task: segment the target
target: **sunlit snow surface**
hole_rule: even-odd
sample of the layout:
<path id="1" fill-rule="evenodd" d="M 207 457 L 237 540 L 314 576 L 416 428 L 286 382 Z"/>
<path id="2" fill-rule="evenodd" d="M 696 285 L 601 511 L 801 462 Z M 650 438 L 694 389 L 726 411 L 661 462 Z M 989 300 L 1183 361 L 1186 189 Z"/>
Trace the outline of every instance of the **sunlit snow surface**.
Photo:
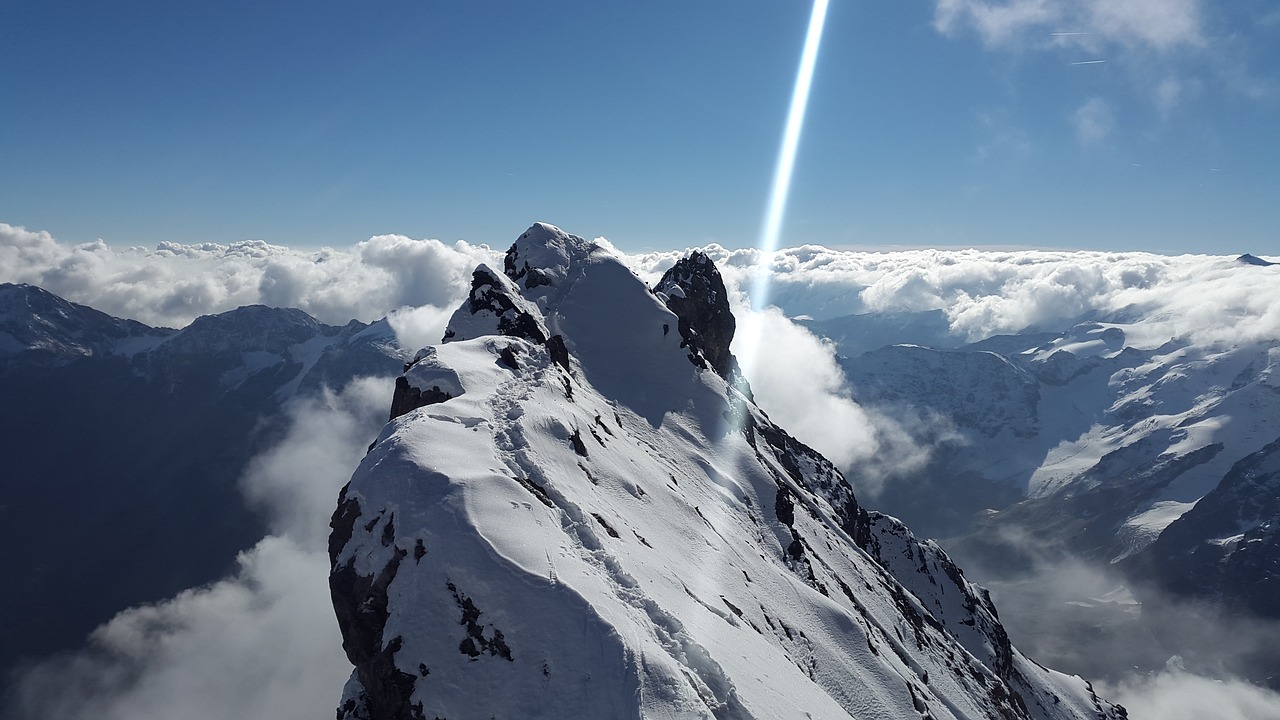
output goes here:
<path id="1" fill-rule="evenodd" d="M 800 486 L 758 437 L 754 448 L 731 416 L 748 412 L 758 426 L 770 422 L 710 371 L 699 371 L 686 357 L 673 315 L 609 251 L 571 248 L 563 280 L 525 292 L 549 328 L 564 335 L 572 359 L 568 372 L 553 362 L 542 344 L 492 334 L 438 346 L 430 362 L 456 372 L 462 395 L 405 414 L 387 426 L 353 477 L 348 495 L 362 511 L 338 560 L 365 576 L 379 573 L 399 552 L 405 555 L 391 584 L 383 643 L 401 638 L 394 665 L 417 680 L 413 696 L 428 717 L 849 717 L 919 718 L 924 707 L 935 718 L 989 716 L 1007 688 L 993 673 L 993 642 L 967 624 L 975 617 L 962 600 L 978 591 L 940 571 L 937 547 L 918 543 L 894 520 L 882 517 L 876 526 L 887 565 L 906 579 L 906 590 L 845 536 L 827 499 Z M 1083 681 L 1042 669 L 1013 652 L 1011 677 L 1033 718 L 1095 717 L 1100 706 Z M 804 562 L 786 561 L 792 531 L 776 517 L 780 483 L 796 495 L 793 527 L 805 543 Z M 484 641 L 510 650 L 467 654 L 463 606 L 477 608 Z M 801 458 L 807 484 L 832 470 L 815 458 Z M 498 360 L 503 349 L 515 353 L 516 370 Z M 905 607 L 937 621 L 911 623 Z M 345 697 L 355 698 L 362 689 L 354 674 Z"/>

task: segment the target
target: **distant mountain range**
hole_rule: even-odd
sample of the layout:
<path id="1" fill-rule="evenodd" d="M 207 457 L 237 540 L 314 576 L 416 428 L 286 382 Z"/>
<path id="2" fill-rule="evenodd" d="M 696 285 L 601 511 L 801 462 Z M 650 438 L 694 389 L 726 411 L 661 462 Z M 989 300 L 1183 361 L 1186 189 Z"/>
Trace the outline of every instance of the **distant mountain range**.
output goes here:
<path id="1" fill-rule="evenodd" d="M 963 345 L 944 342 L 925 347 L 941 333 L 935 312 L 892 316 L 851 316 L 808 325 L 834 341 L 855 399 L 867 405 L 929 418 L 946 428 L 927 466 L 888 483 L 871 504 L 899 516 L 923 534 L 939 538 L 959 560 L 989 580 L 1028 576 L 1045 563 L 1080 560 L 1125 581 L 1137 601 L 1152 604 L 1172 599 L 1202 603 L 1233 615 L 1280 618 L 1280 474 L 1280 337 L 1232 344 L 1196 342 L 1191 336 L 1176 337 L 1155 348 L 1132 347 L 1125 332 L 1142 323 L 1141 316 L 1081 322 L 1063 332 L 1032 331 Z M 1247 671 L 1257 681 L 1273 683 L 1280 677 L 1279 654 Z M 868 337 L 899 343 L 874 348 L 861 340 Z M 1073 600 L 1129 611 L 1112 603 L 1078 597 Z M 854 485 L 880 479 L 860 477 L 858 468 L 849 469 Z"/>
<path id="2" fill-rule="evenodd" d="M 936 423 L 928 465 L 887 482 L 845 469 L 854 488 L 885 485 L 878 497 L 862 492 L 859 505 L 899 517 L 916 532 L 898 552 L 931 556 L 943 567 L 941 549 L 914 537 L 936 537 L 971 575 L 1014 584 L 1054 561 L 1080 562 L 1120 579 L 1124 594 L 1080 597 L 1040 614 L 1071 616 L 1086 632 L 1146 613 L 1172 597 L 1245 617 L 1280 618 L 1280 578 L 1280 338 L 1223 345 L 1178 335 L 1155 347 L 1130 340 L 1143 329 L 1141 316 L 1086 317 L 1065 330 L 1034 329 L 968 344 L 952 335 L 942 311 L 857 315 L 802 323 L 834 343 L 854 397 L 861 404 Z M 361 376 L 398 376 L 415 349 L 400 349 L 387 322 L 325 326 L 299 310 L 247 307 L 199 319 L 180 331 L 114 318 L 28 285 L 0 285 L 0 450 L 7 459 L 4 500 L 0 500 L 0 540 L 11 552 L 12 580 L 0 596 L 0 610 L 15 621 L 0 626 L 0 666 L 80 645 L 86 633 L 124 608 L 223 577 L 238 552 L 263 537 L 264 521 L 245 501 L 237 485 L 250 458 L 280 439 L 285 404 Z M 489 272 L 489 312 L 510 319 L 506 329 L 470 324 L 475 313 L 456 316 L 447 348 L 485 337 L 519 337 L 536 328 L 548 353 L 564 317 L 539 305 L 565 277 L 543 251 L 527 249 L 524 267 Z M 628 324 L 619 320 L 565 344 L 567 358 L 537 371 L 549 382 L 561 367 L 575 399 L 559 409 L 575 417 L 582 403 L 608 407 L 632 398 L 626 362 L 583 361 L 582 349 L 594 334 L 628 347 Z M 585 449 L 617 443 L 592 417 L 587 424 L 541 427 L 532 447 L 578 436 Z M 857 546 L 926 606 L 932 601 L 899 564 L 866 540 Z M 524 368 L 541 350 L 479 340 L 494 362 Z M 420 391 L 399 408 L 417 404 L 431 387 L 457 398 L 450 385 L 413 386 L 437 362 L 422 355 L 400 384 Z M 665 332 L 715 371 L 728 371 L 726 356 L 689 343 L 677 319 Z M 579 521 L 604 532 L 630 527 L 652 545 L 645 528 L 598 508 Z M 600 412 L 606 430 L 658 446 L 675 441 L 649 432 Z M 1240 672 L 1261 683 L 1278 683 L 1280 652 L 1271 652 Z M 883 518 L 865 526 L 901 539 L 901 526 Z M 815 492 L 807 469 L 789 488 L 799 496 Z M 845 548 L 832 557 L 814 550 L 827 564 L 858 563 Z M 664 377 L 653 376 L 646 392 L 667 392 Z M 410 536 L 398 521 L 389 547 Z M 1242 255 L 1239 265 L 1266 266 L 1268 262 Z M 663 414 L 638 414 L 656 429 Z M 1114 658 L 1115 667 L 1133 667 L 1134 658 Z M 817 491 L 814 509 L 832 500 Z M 750 615 L 727 591 L 725 601 Z M 665 298 L 686 290 L 676 281 Z M 579 509 L 595 502 L 573 495 Z M 696 435 L 710 431 L 701 416 Z M 469 369 L 455 381 L 466 388 Z"/>
<path id="3" fill-rule="evenodd" d="M 125 607 L 167 598 L 181 590 L 217 580 L 233 567 L 236 553 L 253 545 L 265 532 L 264 520 L 246 504 L 237 485 L 250 458 L 279 438 L 283 404 L 327 386 L 338 388 L 358 375 L 394 375 L 404 361 L 386 322 L 329 327 L 298 310 L 252 306 L 201 318 L 179 331 L 110 317 L 28 285 L 0 284 L 0 456 L 5 458 L 4 496 L 0 503 L 0 545 L 7 549 L 9 569 L 0 608 L 0 670 L 23 658 L 79 647 L 88 632 Z"/>

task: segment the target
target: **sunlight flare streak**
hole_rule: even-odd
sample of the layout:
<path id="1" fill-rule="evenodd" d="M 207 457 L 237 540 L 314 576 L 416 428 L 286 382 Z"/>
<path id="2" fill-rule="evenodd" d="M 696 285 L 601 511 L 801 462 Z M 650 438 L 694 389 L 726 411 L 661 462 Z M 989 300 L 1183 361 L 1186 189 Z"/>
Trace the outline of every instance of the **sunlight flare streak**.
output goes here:
<path id="1" fill-rule="evenodd" d="M 815 0 L 807 31 L 774 176 L 759 246 L 761 271 L 778 245 L 792 178 L 796 155 L 808 102 L 819 47 L 828 7 L 828 0 Z M 760 309 L 767 307 L 768 275 L 764 272 L 758 272 L 752 286 L 751 300 L 753 308 Z"/>

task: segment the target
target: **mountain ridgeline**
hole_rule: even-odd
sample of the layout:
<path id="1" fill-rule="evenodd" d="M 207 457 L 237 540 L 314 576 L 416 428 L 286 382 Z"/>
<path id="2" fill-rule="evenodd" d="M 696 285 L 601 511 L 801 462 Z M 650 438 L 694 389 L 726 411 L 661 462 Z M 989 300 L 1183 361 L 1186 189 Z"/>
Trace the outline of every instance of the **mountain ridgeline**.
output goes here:
<path id="1" fill-rule="evenodd" d="M 391 418 L 339 497 L 329 542 L 332 599 L 353 671 L 338 707 L 338 718 L 369 720 L 494 717 L 693 718 L 863 717 L 904 718 L 1123 718 L 1125 710 L 1097 698 L 1088 682 L 1040 667 L 1012 646 L 990 599 L 933 542 L 918 539 L 896 519 L 863 509 L 837 467 L 772 423 L 754 403 L 729 350 L 735 327 L 719 272 L 699 253 L 678 262 L 651 291 L 607 249 L 546 224 L 534 224 L 507 252 L 501 273 L 481 264 L 440 345 L 420 350 L 397 381 Z"/>
<path id="2" fill-rule="evenodd" d="M 250 306 L 199 318 L 181 331 L 111 317 L 29 285 L 0 284 L 0 452 L 6 459 L 5 499 L 0 502 L 0 542 L 11 554 L 6 590 L 0 593 L 0 613 L 10 621 L 0 624 L 0 671 L 8 671 L 22 658 L 32 659 L 77 647 L 89 632 L 129 606 L 160 600 L 221 578 L 234 567 L 237 553 L 250 547 L 267 532 L 263 516 L 246 503 L 239 484 L 251 459 L 280 440 L 285 425 L 284 408 L 292 399 L 319 395 L 325 387 L 339 389 L 356 376 L 392 376 L 403 363 L 388 324 L 327 326 L 299 310 Z"/>

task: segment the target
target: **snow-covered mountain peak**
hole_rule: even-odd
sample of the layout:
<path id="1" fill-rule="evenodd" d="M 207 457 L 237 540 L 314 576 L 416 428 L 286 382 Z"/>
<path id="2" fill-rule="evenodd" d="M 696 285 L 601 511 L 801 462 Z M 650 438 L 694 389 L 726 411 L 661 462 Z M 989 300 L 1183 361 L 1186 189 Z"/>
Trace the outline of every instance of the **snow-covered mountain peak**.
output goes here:
<path id="1" fill-rule="evenodd" d="M 26 284 L 0 283 L 0 356 L 29 352 L 45 354 L 54 362 L 64 362 L 71 358 L 97 355 L 128 354 L 156 345 L 174 332 L 166 329 L 151 328 L 134 321 L 115 318 L 89 307 L 70 302 L 38 287 Z"/>
<path id="2" fill-rule="evenodd" d="M 549 336 L 540 309 L 525 298 L 520 289 L 507 275 L 496 272 L 484 264 L 480 264 L 473 273 L 471 290 L 466 301 L 455 311 L 448 324 L 442 341 L 447 342 L 468 340 L 488 335 L 503 335 L 523 337 L 535 342 L 546 342 Z"/>
<path id="3" fill-rule="evenodd" d="M 535 291 L 539 286 L 561 287 L 570 274 L 571 268 L 601 246 L 577 236 L 566 233 L 556 226 L 538 221 L 518 237 L 504 258 L 504 271 L 514 282 L 520 282 L 525 291 Z"/>
<path id="4" fill-rule="evenodd" d="M 275 308 L 259 305 L 251 305 L 216 314 L 200 316 L 171 339 L 168 344 L 171 351 L 187 353 L 194 352 L 206 352 L 213 353 L 262 351 L 277 354 L 285 354 L 290 347 L 305 342 L 318 335 L 333 334 L 337 329 L 322 324 L 303 311 L 295 308 Z"/>
<path id="5" fill-rule="evenodd" d="M 1009 646 L 990 603 L 932 544 L 919 542 L 894 519 L 864 512 L 832 463 L 789 436 L 707 365 L 705 356 L 676 331 L 677 315 L 610 253 L 538 224 L 513 249 L 516 282 L 482 267 L 457 318 L 485 335 L 455 332 L 448 343 L 420 352 L 397 383 L 397 401 L 416 393 L 419 401 L 394 413 L 339 498 L 330 536 L 331 589 L 348 656 L 356 666 L 338 712 L 343 719 L 517 717 L 667 718 L 886 717 L 1119 718 L 1123 712 L 1099 700 L 1083 681 L 1039 668 Z M 548 267 L 552 284 L 528 286 L 529 271 Z M 695 288 L 677 281 L 666 298 Z M 535 235 L 555 247 L 535 247 Z"/>

